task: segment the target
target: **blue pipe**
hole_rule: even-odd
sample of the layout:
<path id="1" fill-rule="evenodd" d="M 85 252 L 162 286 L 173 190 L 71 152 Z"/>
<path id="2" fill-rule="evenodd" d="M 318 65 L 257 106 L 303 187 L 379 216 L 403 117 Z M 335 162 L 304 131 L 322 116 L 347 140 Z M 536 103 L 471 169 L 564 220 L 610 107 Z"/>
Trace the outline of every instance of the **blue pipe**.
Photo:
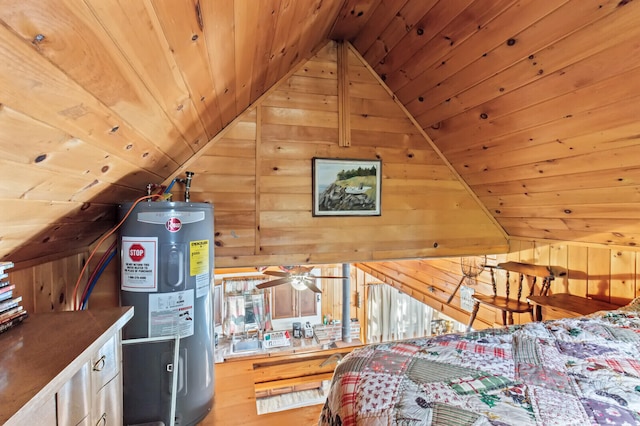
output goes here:
<path id="1" fill-rule="evenodd" d="M 174 178 L 169 185 L 165 190 L 164 192 L 165 194 L 170 192 L 170 191 L 176 182 L 177 180 L 177 178 Z"/>
<path id="2" fill-rule="evenodd" d="M 114 248 L 114 249 L 107 258 L 98 271 L 90 284 L 87 294 L 81 305 L 81 309 L 84 310 L 86 309 L 89 298 L 92 291 L 100 277 L 103 272 L 106 268 L 110 262 L 115 256 L 118 248 Z"/>

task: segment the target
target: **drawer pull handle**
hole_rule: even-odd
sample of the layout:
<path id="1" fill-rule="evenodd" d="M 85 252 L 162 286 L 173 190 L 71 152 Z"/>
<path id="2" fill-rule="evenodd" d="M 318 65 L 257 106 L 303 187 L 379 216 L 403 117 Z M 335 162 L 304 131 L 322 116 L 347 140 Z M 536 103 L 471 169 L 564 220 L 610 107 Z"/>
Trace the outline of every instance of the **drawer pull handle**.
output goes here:
<path id="1" fill-rule="evenodd" d="M 100 417 L 96 423 L 96 426 L 105 426 L 107 423 L 107 414 L 105 413 L 103 413 L 101 417 Z"/>
<path id="2" fill-rule="evenodd" d="M 103 355 L 100 359 L 95 362 L 93 366 L 93 371 L 100 371 L 105 367 L 106 361 L 106 355 Z"/>

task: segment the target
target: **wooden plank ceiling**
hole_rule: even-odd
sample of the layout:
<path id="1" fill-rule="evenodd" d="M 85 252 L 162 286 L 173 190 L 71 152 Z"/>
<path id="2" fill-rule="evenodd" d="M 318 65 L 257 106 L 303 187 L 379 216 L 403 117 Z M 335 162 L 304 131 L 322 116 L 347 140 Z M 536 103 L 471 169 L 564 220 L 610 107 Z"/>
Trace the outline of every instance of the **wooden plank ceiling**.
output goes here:
<path id="1" fill-rule="evenodd" d="M 140 196 L 146 183 L 167 181 L 186 162 L 277 82 L 331 39 L 349 40 L 396 95 L 510 237 L 542 238 L 633 246 L 640 235 L 640 148 L 638 144 L 640 85 L 640 1 L 540 0 L 149 0 L 0 0 L 0 198 L 5 225 L 0 233 L 0 258 L 22 260 L 87 246 L 114 223 L 114 204 Z"/>
<path id="2" fill-rule="evenodd" d="M 639 34 L 640 3 L 629 1 L 523 1 L 442 1 L 377 2 L 376 7 L 367 9 L 368 20 L 346 36 L 388 85 L 470 187 L 511 237 L 569 240 L 635 247 L 640 236 L 639 211 L 640 146 L 637 141 L 640 133 L 640 75 Z"/>

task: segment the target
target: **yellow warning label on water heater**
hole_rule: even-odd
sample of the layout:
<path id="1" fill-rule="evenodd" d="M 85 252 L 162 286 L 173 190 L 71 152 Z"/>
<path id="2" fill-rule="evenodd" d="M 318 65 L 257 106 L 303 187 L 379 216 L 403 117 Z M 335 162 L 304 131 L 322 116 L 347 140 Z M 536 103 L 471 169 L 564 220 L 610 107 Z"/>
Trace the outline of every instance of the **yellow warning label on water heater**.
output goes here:
<path id="1" fill-rule="evenodd" d="M 209 269 L 209 240 L 200 240 L 196 241 L 190 241 L 190 276 L 196 276 L 201 274 L 208 273 Z"/>

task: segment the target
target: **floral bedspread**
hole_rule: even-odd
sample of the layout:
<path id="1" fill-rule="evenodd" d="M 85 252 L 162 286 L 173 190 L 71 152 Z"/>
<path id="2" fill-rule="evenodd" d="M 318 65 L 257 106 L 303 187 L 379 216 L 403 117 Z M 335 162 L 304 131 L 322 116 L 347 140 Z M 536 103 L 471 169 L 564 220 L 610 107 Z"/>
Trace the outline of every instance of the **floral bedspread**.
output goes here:
<path id="1" fill-rule="evenodd" d="M 597 424 L 618 425 L 640 425 L 640 298 L 620 310 L 601 312 L 585 317 L 533 323 L 518 326 L 366 346 L 352 351 L 336 368 L 329 393 L 319 420 L 320 425 L 587 425 Z"/>

